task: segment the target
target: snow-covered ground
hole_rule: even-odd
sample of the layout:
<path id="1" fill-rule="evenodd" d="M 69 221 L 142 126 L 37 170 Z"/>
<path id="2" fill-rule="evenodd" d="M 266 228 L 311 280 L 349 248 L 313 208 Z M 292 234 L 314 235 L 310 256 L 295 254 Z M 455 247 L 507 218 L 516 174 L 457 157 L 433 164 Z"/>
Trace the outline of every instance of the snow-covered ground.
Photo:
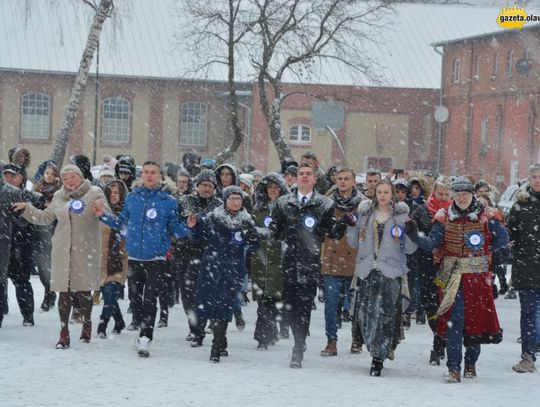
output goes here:
<path id="1" fill-rule="evenodd" d="M 293 339 L 282 340 L 266 352 L 257 351 L 253 335 L 256 305 L 252 302 L 243 308 L 247 324 L 246 329 L 240 333 L 232 323 L 228 332 L 230 356 L 217 365 L 208 361 L 211 338 L 207 337 L 202 348 L 192 349 L 184 339 L 187 333 L 186 320 L 180 304 L 171 309 L 169 327 L 156 329 L 149 359 L 138 357 L 132 345 L 138 333 L 125 331 L 119 336 L 110 335 L 105 341 L 94 337 L 89 345 L 78 342 L 81 325 L 71 325 L 72 346 L 66 351 L 54 349 L 59 331 L 57 308 L 47 313 L 35 313 L 35 327 L 23 327 L 13 288 L 10 283 L 10 313 L 6 315 L 0 333 L 0 406 L 218 406 L 222 407 L 329 406 L 399 406 L 403 407 L 440 406 L 511 407 L 540 406 L 540 374 L 516 374 L 510 368 L 519 359 L 520 345 L 515 341 L 519 334 L 519 301 L 499 298 L 496 302 L 504 334 L 504 341 L 498 345 L 484 346 L 477 366 L 478 378 L 457 384 L 444 384 L 441 379 L 445 366 L 429 366 L 428 361 L 431 337 L 428 326 L 413 325 L 398 348 L 395 361 L 386 361 L 382 378 L 370 377 L 368 373 L 371 359 L 365 350 L 361 355 L 349 355 L 350 337 L 350 324 L 344 324 L 340 334 L 337 357 L 321 358 L 318 353 L 325 346 L 323 304 L 317 302 L 318 308 L 312 315 L 311 331 L 303 369 L 297 370 L 287 367 Z M 32 277 L 37 309 L 42 298 L 42 287 L 37 277 Z M 101 311 L 100 305 L 93 312 L 94 332 Z M 122 310 L 126 310 L 128 301 L 121 301 Z"/>

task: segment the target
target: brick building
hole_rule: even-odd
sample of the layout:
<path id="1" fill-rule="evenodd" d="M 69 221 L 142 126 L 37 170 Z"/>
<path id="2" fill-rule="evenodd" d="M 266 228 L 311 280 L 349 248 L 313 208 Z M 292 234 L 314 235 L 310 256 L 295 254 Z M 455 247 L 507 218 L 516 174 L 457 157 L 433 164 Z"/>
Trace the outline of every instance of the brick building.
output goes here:
<path id="1" fill-rule="evenodd" d="M 540 25 L 526 26 L 521 30 L 507 30 L 433 44 L 443 49 L 443 104 L 449 108 L 449 118 L 444 126 L 443 171 L 450 174 L 471 174 L 478 178 L 484 178 L 502 188 L 526 176 L 529 165 L 540 160 L 540 145 L 538 140 L 540 92 Z"/>

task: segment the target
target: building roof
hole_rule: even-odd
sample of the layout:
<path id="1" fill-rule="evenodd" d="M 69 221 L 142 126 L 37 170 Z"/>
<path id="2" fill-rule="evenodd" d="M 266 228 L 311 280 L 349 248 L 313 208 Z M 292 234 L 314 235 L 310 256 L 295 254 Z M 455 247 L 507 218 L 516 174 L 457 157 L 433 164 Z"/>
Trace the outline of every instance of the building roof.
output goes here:
<path id="1" fill-rule="evenodd" d="M 468 38 L 497 30 L 496 17 L 501 7 L 482 7 L 447 5 L 402 4 L 395 6 L 395 12 L 384 16 L 387 28 L 366 51 L 377 64 L 378 70 L 383 77 L 383 86 L 409 88 L 438 88 L 440 84 L 441 56 L 433 50 L 432 44 L 459 38 Z M 138 0 L 115 2 L 120 19 L 105 22 L 100 44 L 100 73 L 132 77 L 185 78 L 191 59 L 187 53 L 202 51 L 181 46 L 177 38 L 183 27 L 182 20 L 186 18 L 179 13 L 177 0 Z M 41 71 L 71 73 L 77 70 L 93 15 L 92 9 L 78 0 L 55 2 L 30 0 L 31 8 L 25 13 L 27 1 L 13 0 L 1 0 L 0 5 L 0 69 Z M 373 86 L 373 82 L 333 62 L 324 62 L 315 67 L 306 81 L 313 83 L 342 85 Z M 226 71 L 215 69 L 208 73 L 207 80 L 227 80 Z M 252 72 L 244 69 L 239 80 L 246 81 L 253 80 Z M 285 81 L 298 82 L 298 77 L 288 76 Z M 95 60 L 90 72 L 95 72 Z"/>

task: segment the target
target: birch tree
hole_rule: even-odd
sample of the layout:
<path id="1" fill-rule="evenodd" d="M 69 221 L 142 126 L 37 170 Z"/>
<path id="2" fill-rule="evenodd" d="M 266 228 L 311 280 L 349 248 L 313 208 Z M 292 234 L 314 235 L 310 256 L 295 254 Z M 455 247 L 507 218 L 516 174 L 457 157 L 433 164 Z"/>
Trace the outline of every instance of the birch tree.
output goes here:
<path id="1" fill-rule="evenodd" d="M 61 126 L 58 132 L 51 157 L 60 166 L 64 160 L 65 155 L 70 136 L 72 132 L 77 113 L 86 85 L 90 68 L 95 51 L 98 45 L 103 24 L 114 8 L 113 0 L 101 0 L 99 5 L 89 0 L 81 0 L 86 4 L 92 7 L 95 11 L 93 21 L 82 56 L 77 74 L 73 85 L 71 91 L 68 104 L 65 111 Z"/>

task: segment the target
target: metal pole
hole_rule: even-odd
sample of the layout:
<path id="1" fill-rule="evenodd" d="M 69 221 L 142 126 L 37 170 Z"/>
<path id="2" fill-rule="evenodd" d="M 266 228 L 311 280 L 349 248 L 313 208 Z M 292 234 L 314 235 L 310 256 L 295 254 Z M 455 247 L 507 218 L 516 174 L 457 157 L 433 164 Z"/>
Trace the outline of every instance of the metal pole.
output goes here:
<path id="1" fill-rule="evenodd" d="M 99 101 L 99 41 L 96 50 L 96 67 L 95 90 L 95 103 L 94 126 L 93 150 L 92 165 L 95 166 L 97 159 L 97 149 L 98 127 Z"/>

